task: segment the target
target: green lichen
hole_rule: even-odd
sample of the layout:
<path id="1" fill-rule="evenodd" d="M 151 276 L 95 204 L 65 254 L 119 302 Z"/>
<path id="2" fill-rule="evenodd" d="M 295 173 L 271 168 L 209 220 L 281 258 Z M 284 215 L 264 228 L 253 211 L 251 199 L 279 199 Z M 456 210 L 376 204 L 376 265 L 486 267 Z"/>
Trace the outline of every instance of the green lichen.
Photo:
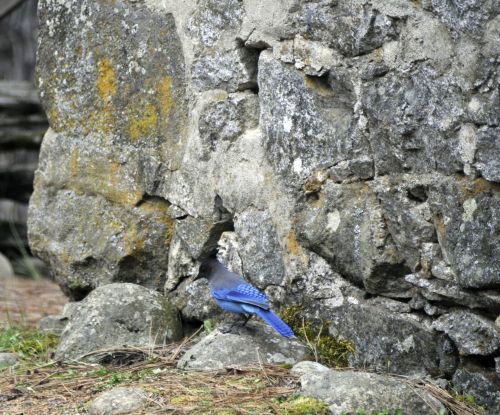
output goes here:
<path id="1" fill-rule="evenodd" d="M 321 415 L 329 413 L 328 406 L 325 402 L 310 397 L 306 397 L 299 395 L 292 395 L 292 396 L 281 402 L 279 406 L 280 412 L 278 413 L 285 415 Z"/>
<path id="2" fill-rule="evenodd" d="M 321 321 L 317 323 L 305 320 L 304 316 L 304 307 L 301 303 L 300 305 L 293 305 L 288 307 L 282 311 L 281 316 L 286 323 L 293 329 L 297 336 L 304 340 L 318 361 L 332 367 L 348 367 L 348 355 L 355 354 L 355 349 L 353 343 L 348 340 L 335 337 L 328 334 L 329 321 Z"/>

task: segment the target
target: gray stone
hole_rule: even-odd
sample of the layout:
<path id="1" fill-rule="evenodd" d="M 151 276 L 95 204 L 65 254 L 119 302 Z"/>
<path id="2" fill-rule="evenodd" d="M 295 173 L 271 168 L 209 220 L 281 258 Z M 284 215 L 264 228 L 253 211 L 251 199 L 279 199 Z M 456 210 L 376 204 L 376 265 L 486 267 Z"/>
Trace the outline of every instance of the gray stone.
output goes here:
<path id="1" fill-rule="evenodd" d="M 500 199 L 495 186 L 483 179 L 456 181 L 447 178 L 432 185 L 429 189 L 429 203 L 442 252 L 444 260 L 449 263 L 456 277 L 457 283 L 463 288 L 497 288 L 500 283 L 500 263 L 497 259 L 500 255 L 500 224 L 498 212 L 500 212 Z"/>
<path id="2" fill-rule="evenodd" d="M 7 367 L 13 366 L 18 363 L 18 358 L 16 354 L 14 353 L 1 352 L 0 355 L 0 369 Z"/>
<path id="3" fill-rule="evenodd" d="M 364 7 L 361 3 L 349 6 L 341 2 L 331 3 L 315 1 L 301 4 L 296 12 L 290 16 L 290 20 L 295 27 L 296 31 L 305 37 L 324 42 L 348 56 L 354 56 L 368 52 L 381 46 L 385 42 L 396 36 L 396 29 L 395 20 L 369 5 Z"/>
<path id="4" fill-rule="evenodd" d="M 431 177 L 422 176 L 418 177 L 393 176 L 389 177 L 382 177 L 375 180 L 374 190 L 381 203 L 384 217 L 387 223 L 388 229 L 399 251 L 404 253 L 406 262 L 413 271 L 420 265 L 421 257 L 425 255 L 424 250 L 424 244 L 437 242 L 436 232 L 432 220 L 432 216 L 427 202 L 427 190 Z"/>
<path id="5" fill-rule="evenodd" d="M 317 374 L 326 373 L 330 371 L 331 369 L 317 362 L 313 361 L 304 360 L 295 364 L 291 369 L 291 372 L 300 376 L 305 375 Z"/>
<path id="6" fill-rule="evenodd" d="M 402 381 L 402 379 L 378 374 L 359 371 L 351 371 L 347 370 L 339 371 L 327 368 L 314 362 L 301 362 L 292 367 L 292 372 L 300 374 L 301 393 L 325 401 L 329 406 L 331 413 L 338 415 L 348 413 L 354 413 L 359 410 L 363 410 L 367 413 L 386 410 L 400 410 L 406 414 L 434 414 L 440 409 L 441 405 L 435 398 L 423 391 L 418 389 L 409 382 Z"/>
<path id="7" fill-rule="evenodd" d="M 454 341 L 462 355 L 494 355 L 500 353 L 500 329 L 491 321 L 477 314 L 463 310 L 459 310 L 441 316 L 433 322 L 433 327 L 437 330 L 445 332 Z"/>
<path id="8" fill-rule="evenodd" d="M 128 414 L 137 411 L 145 404 L 147 397 L 143 389 L 139 387 L 116 387 L 112 389 L 104 392 L 91 403 L 89 410 L 89 415 L 109 415 Z"/>
<path id="9" fill-rule="evenodd" d="M 488 370 L 472 364 L 469 364 L 458 369 L 453 376 L 452 381 L 455 390 L 460 393 L 465 394 L 469 394 L 473 396 L 478 404 L 487 406 L 487 414 L 493 415 L 500 412 L 500 382 L 498 376 L 492 370 Z"/>
<path id="10" fill-rule="evenodd" d="M 298 241 L 330 262 L 333 270 L 372 293 L 390 295 L 397 297 L 412 296 L 405 291 L 412 287 L 403 278 L 410 270 L 394 245 L 386 225 L 381 208 L 374 192 L 361 183 L 337 184 L 327 181 L 314 198 L 302 205 L 296 215 Z"/>
<path id="11" fill-rule="evenodd" d="M 271 52 L 265 51 L 260 54 L 259 65 L 259 95 L 261 106 L 261 129 L 267 134 L 266 147 L 266 154 L 275 171 L 286 179 L 287 183 L 299 187 L 317 170 L 324 169 L 354 155 L 361 154 L 368 144 L 361 136 L 360 141 L 353 139 L 351 130 L 355 124 L 352 113 L 355 98 L 353 94 L 351 81 L 347 75 L 332 72 L 322 77 L 307 76 L 300 71 L 273 58 Z M 280 83 L 280 88 L 275 87 Z"/>
<path id="12" fill-rule="evenodd" d="M 233 142 L 246 130 L 257 127 L 259 119 L 259 103 L 258 96 L 249 92 L 226 95 L 220 93 L 221 101 L 211 102 L 203 109 L 199 121 L 199 128 L 200 138 L 205 148 L 206 154 L 202 159 L 209 160 L 211 152 L 215 151 L 218 139 Z"/>
<path id="13" fill-rule="evenodd" d="M 203 338 L 183 355 L 176 366 L 181 369 L 205 371 L 223 369 L 229 367 L 239 368 L 252 365 L 265 364 L 293 364 L 305 358 L 308 354 L 307 348 L 295 339 L 287 339 L 279 335 L 271 328 L 261 323 L 250 322 L 244 328 L 236 328 L 228 333 L 224 333 L 217 329 Z"/>
<path id="14" fill-rule="evenodd" d="M 389 372 L 424 375 L 428 374 L 435 375 L 452 373 L 456 366 L 458 357 L 454 348 L 444 336 L 438 336 L 422 321 L 410 313 L 397 313 L 374 306 L 349 304 L 337 308 L 330 316 L 331 324 L 329 331 L 331 335 L 349 340 L 353 343 L 356 353 L 349 356 L 349 363 L 355 367 L 366 367 L 385 372 Z"/>
<path id="15" fill-rule="evenodd" d="M 441 304 L 447 304 L 449 303 L 463 305 L 473 309 L 482 309 L 487 312 L 500 312 L 500 295 L 495 291 L 491 291 L 489 296 L 486 292 L 479 294 L 472 290 L 468 290 L 462 289 L 455 284 L 433 278 L 426 278 L 420 274 L 409 274 L 404 278 L 409 282 L 420 288 L 420 294 L 428 300 Z"/>
<path id="16" fill-rule="evenodd" d="M 252 258 L 251 263 L 243 262 L 244 275 L 259 288 L 264 288 L 270 285 L 278 286 L 283 284 L 284 274 L 285 275 L 282 257 L 278 254 L 279 250 L 279 241 L 274 228 L 272 219 L 267 211 L 246 210 L 235 218 L 235 230 L 240 246 L 240 255 L 244 258 Z M 256 223 L 260 226 L 251 226 Z"/>
<path id="17" fill-rule="evenodd" d="M 96 289 L 77 305 L 72 305 L 72 310 L 68 310 L 69 321 L 64 329 L 55 355 L 56 359 L 64 361 L 82 360 L 95 361 L 100 359 L 90 353 L 100 350 L 116 348 L 127 346 L 148 347 L 154 344 L 162 344 L 178 340 L 182 337 L 182 326 L 176 309 L 160 294 L 154 291 L 138 285 L 127 283 L 115 283 L 102 286 Z"/>

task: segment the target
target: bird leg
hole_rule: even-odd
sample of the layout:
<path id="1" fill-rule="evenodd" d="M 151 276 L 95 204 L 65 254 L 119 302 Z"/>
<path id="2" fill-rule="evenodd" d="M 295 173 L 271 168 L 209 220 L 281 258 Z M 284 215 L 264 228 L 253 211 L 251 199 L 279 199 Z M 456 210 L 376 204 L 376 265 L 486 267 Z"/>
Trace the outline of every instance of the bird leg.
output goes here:
<path id="1" fill-rule="evenodd" d="M 241 327 L 244 327 L 247 323 L 253 316 L 252 314 L 245 314 L 244 320 L 242 324 L 241 323 Z"/>

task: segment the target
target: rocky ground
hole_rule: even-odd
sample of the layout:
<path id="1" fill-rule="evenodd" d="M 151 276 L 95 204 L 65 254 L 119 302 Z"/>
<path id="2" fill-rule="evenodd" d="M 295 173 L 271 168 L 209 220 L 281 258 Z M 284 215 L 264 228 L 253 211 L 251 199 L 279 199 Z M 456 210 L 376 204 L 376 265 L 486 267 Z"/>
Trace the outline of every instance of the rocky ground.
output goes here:
<path id="1" fill-rule="evenodd" d="M 138 414 L 193 413 L 220 414 L 353 414 L 372 413 L 381 415 L 398 414 L 447 414 L 474 415 L 483 413 L 481 408 L 467 404 L 467 397 L 451 393 L 432 383 L 403 376 L 385 375 L 348 369 L 332 369 L 310 360 L 314 354 L 308 342 L 283 340 L 257 322 L 251 322 L 248 327 L 236 329 L 228 333 L 210 329 L 208 324 L 178 342 L 144 347 L 122 346 L 106 347 L 104 333 L 110 333 L 109 324 L 120 326 L 115 317 L 120 313 L 123 323 L 132 324 L 130 317 L 142 311 L 134 310 L 128 314 L 124 311 L 135 308 L 123 300 L 132 293 L 135 297 L 150 295 L 145 288 L 131 284 L 115 284 L 101 287 L 81 303 L 63 306 L 66 301 L 55 284 L 45 280 L 37 281 L 10 279 L 1 281 L 2 318 L 0 328 L 0 400 L 2 415 L 25 414 L 108 414 L 129 413 Z M 123 312 L 110 312 L 93 326 L 96 331 L 90 336 L 94 341 L 81 342 L 83 349 L 76 349 L 72 339 L 74 328 L 77 324 L 91 325 L 103 304 L 112 309 L 121 302 L 125 304 Z M 113 335 L 126 343 L 143 336 L 141 330 L 131 330 L 128 339 L 122 327 L 114 327 Z M 146 320 L 156 312 L 154 301 L 149 298 L 142 317 Z M 74 362 L 67 356 L 84 350 L 87 354 Z M 68 327 L 60 337 L 49 332 Z M 38 323 L 43 330 L 32 328 L 43 315 L 42 321 Z M 110 291 L 122 300 L 114 302 Z M 48 317 L 47 313 L 59 313 Z"/>

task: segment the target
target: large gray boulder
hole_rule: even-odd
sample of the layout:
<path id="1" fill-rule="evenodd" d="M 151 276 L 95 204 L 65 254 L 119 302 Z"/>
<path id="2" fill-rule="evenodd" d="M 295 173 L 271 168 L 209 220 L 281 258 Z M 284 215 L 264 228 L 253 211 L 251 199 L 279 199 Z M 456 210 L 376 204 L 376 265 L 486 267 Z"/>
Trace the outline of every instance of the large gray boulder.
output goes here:
<path id="1" fill-rule="evenodd" d="M 216 370 L 231 367 L 241 368 L 253 365 L 266 364 L 294 364 L 306 358 L 309 354 L 308 349 L 295 338 L 289 339 L 282 337 L 269 327 L 261 323 L 250 322 L 244 328 L 236 328 L 226 333 L 217 329 L 203 338 L 183 355 L 176 366 L 181 369 L 205 371 Z"/>
<path id="2" fill-rule="evenodd" d="M 138 285 L 127 283 L 113 283 L 98 288 L 77 305 L 73 306 L 69 317 L 69 321 L 62 332 L 61 339 L 55 354 L 56 359 L 64 361 L 82 360 L 95 361 L 99 358 L 90 353 L 105 349 L 122 348 L 127 346 L 146 347 L 157 344 L 163 344 L 178 340 L 182 337 L 182 326 L 177 310 L 159 293 Z"/>
<path id="3" fill-rule="evenodd" d="M 416 388 L 409 382 L 393 377 L 367 372 L 347 370 L 332 370 L 314 362 L 303 361 L 297 364 L 292 368 L 292 372 L 300 375 L 301 390 L 304 395 L 309 396 L 325 401 L 329 406 L 330 411 L 335 415 L 354 413 L 359 410 L 369 413 L 387 410 L 392 411 L 400 410 L 405 414 L 435 414 L 441 406 L 437 400 L 425 392 Z"/>

